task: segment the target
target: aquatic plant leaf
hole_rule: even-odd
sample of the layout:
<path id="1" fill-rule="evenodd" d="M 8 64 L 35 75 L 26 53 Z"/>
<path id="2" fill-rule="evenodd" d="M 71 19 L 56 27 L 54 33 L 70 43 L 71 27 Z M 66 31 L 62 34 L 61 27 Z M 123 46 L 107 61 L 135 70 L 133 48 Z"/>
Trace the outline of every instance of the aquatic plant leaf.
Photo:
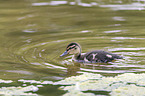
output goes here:
<path id="1" fill-rule="evenodd" d="M 38 95 L 30 92 L 28 91 L 33 91 L 34 92 L 38 90 L 38 88 L 32 85 L 31 86 L 23 87 L 4 87 L 0 88 L 0 96 L 38 96 Z M 26 94 L 26 92 L 27 92 L 27 93 Z"/>
<path id="2" fill-rule="evenodd" d="M 145 87 L 143 87 L 132 85 L 126 85 L 128 86 L 120 87 L 114 90 L 110 93 L 111 95 L 112 96 L 145 96 Z"/>
<path id="3" fill-rule="evenodd" d="M 100 91 L 109 92 L 108 95 L 110 94 L 112 96 L 144 96 L 145 92 L 145 75 L 143 72 L 142 74 L 128 73 L 123 74 L 113 77 L 108 77 L 102 76 L 98 74 L 89 73 L 85 74 L 78 76 L 73 76 L 60 81 L 54 83 L 53 85 L 59 84 L 60 85 L 67 85 L 69 86 L 64 86 L 60 87 L 61 89 L 69 91 L 63 96 L 86 96 L 86 95 L 90 96 L 94 96 L 97 94 L 91 93 L 85 93 L 88 91 L 98 92 Z"/>
<path id="4" fill-rule="evenodd" d="M 33 84 L 53 84 L 53 82 L 51 81 L 39 81 L 33 80 L 29 80 L 19 79 L 21 80 L 17 80 L 20 82 Z"/>
<path id="5" fill-rule="evenodd" d="M 54 85 L 69 85 L 76 84 L 78 82 L 82 82 L 87 80 L 96 79 L 100 79 L 102 76 L 100 74 L 86 73 L 82 75 L 69 77 L 64 80 L 59 81 L 54 83 Z"/>
<path id="6" fill-rule="evenodd" d="M 64 96 L 76 96 L 76 95 L 73 94 L 77 94 L 77 96 L 93 96 L 97 96 L 95 94 L 91 93 L 84 93 L 80 91 L 73 91 L 69 92 L 63 95 Z"/>

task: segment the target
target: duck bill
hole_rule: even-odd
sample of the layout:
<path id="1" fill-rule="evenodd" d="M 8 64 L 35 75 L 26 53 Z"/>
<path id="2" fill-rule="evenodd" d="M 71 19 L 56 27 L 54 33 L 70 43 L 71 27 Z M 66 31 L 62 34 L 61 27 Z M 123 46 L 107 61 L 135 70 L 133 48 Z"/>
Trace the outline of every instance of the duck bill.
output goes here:
<path id="1" fill-rule="evenodd" d="M 68 54 L 68 52 L 66 51 L 61 55 L 59 56 L 62 57 Z"/>

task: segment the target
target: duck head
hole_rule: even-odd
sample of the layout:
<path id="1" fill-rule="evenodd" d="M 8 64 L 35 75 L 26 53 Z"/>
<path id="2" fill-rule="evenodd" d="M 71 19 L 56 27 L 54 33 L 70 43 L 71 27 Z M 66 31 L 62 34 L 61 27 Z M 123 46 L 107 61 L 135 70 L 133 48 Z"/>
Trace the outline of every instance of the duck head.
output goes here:
<path id="1" fill-rule="evenodd" d="M 64 56 L 68 54 L 80 55 L 81 53 L 81 46 L 77 43 L 73 42 L 69 44 L 68 44 L 66 48 L 66 51 L 61 55 L 60 56 L 60 57 Z"/>

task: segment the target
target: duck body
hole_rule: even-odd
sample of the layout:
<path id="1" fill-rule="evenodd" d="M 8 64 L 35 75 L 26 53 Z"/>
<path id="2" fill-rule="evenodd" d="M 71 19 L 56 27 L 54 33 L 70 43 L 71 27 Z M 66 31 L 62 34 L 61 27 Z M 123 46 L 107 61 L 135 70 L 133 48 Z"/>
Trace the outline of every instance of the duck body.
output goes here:
<path id="1" fill-rule="evenodd" d="M 73 60 L 77 62 L 92 63 L 104 63 L 111 62 L 113 60 L 118 59 L 122 59 L 122 57 L 118 55 L 110 53 L 105 51 L 100 50 L 97 50 L 93 51 L 86 53 L 83 55 L 78 56 L 77 58 L 73 58 Z"/>
<path id="2" fill-rule="evenodd" d="M 111 62 L 113 60 L 118 59 L 122 59 L 123 57 L 119 55 L 111 53 L 105 51 L 99 50 L 92 51 L 84 54 L 81 53 L 81 48 L 79 44 L 77 43 L 73 43 L 75 42 L 71 43 L 67 46 L 67 50 L 61 55 L 61 57 L 66 55 L 69 54 L 74 54 L 73 59 L 73 60 L 77 62 L 90 63 L 104 63 Z"/>

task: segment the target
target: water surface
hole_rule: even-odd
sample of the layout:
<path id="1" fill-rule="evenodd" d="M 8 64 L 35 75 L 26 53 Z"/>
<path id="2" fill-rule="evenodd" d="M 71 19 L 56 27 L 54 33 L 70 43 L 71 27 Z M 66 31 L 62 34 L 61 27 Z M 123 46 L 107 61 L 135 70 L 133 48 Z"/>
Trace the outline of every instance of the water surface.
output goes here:
<path id="1" fill-rule="evenodd" d="M 0 48 L 0 75 L 1 79 L 8 80 L 12 80 L 16 83 L 6 85 L 0 84 L 0 86 L 22 86 L 22 84 L 16 81 L 21 79 L 28 80 L 45 80 L 54 81 L 63 79 L 70 76 L 78 75 L 82 73 L 98 73 L 102 75 L 109 76 L 115 76 L 115 75 L 129 72 L 140 73 L 145 73 L 145 48 L 144 44 L 145 40 L 145 22 L 144 24 L 145 16 L 145 1 L 137 0 L 101 0 L 97 1 L 93 0 L 87 0 L 75 2 L 70 0 L 70 2 L 64 1 L 59 1 L 43 0 L 39 1 L 35 0 L 20 0 L 6 1 L 2 0 L 0 3 L 0 41 L 1 39 Z M 94 50 L 102 50 L 118 54 L 124 56 L 124 59 L 112 62 L 108 64 L 90 64 L 76 63 L 71 60 L 71 56 L 67 56 L 64 58 L 60 58 L 59 55 L 63 53 L 66 47 L 70 42 L 76 42 L 80 43 L 83 53 Z M 61 94 L 66 93 L 58 89 L 59 86 L 46 85 L 41 88 L 35 93 L 42 95 L 48 95 L 48 91 L 52 96 L 56 96 L 56 94 Z"/>

